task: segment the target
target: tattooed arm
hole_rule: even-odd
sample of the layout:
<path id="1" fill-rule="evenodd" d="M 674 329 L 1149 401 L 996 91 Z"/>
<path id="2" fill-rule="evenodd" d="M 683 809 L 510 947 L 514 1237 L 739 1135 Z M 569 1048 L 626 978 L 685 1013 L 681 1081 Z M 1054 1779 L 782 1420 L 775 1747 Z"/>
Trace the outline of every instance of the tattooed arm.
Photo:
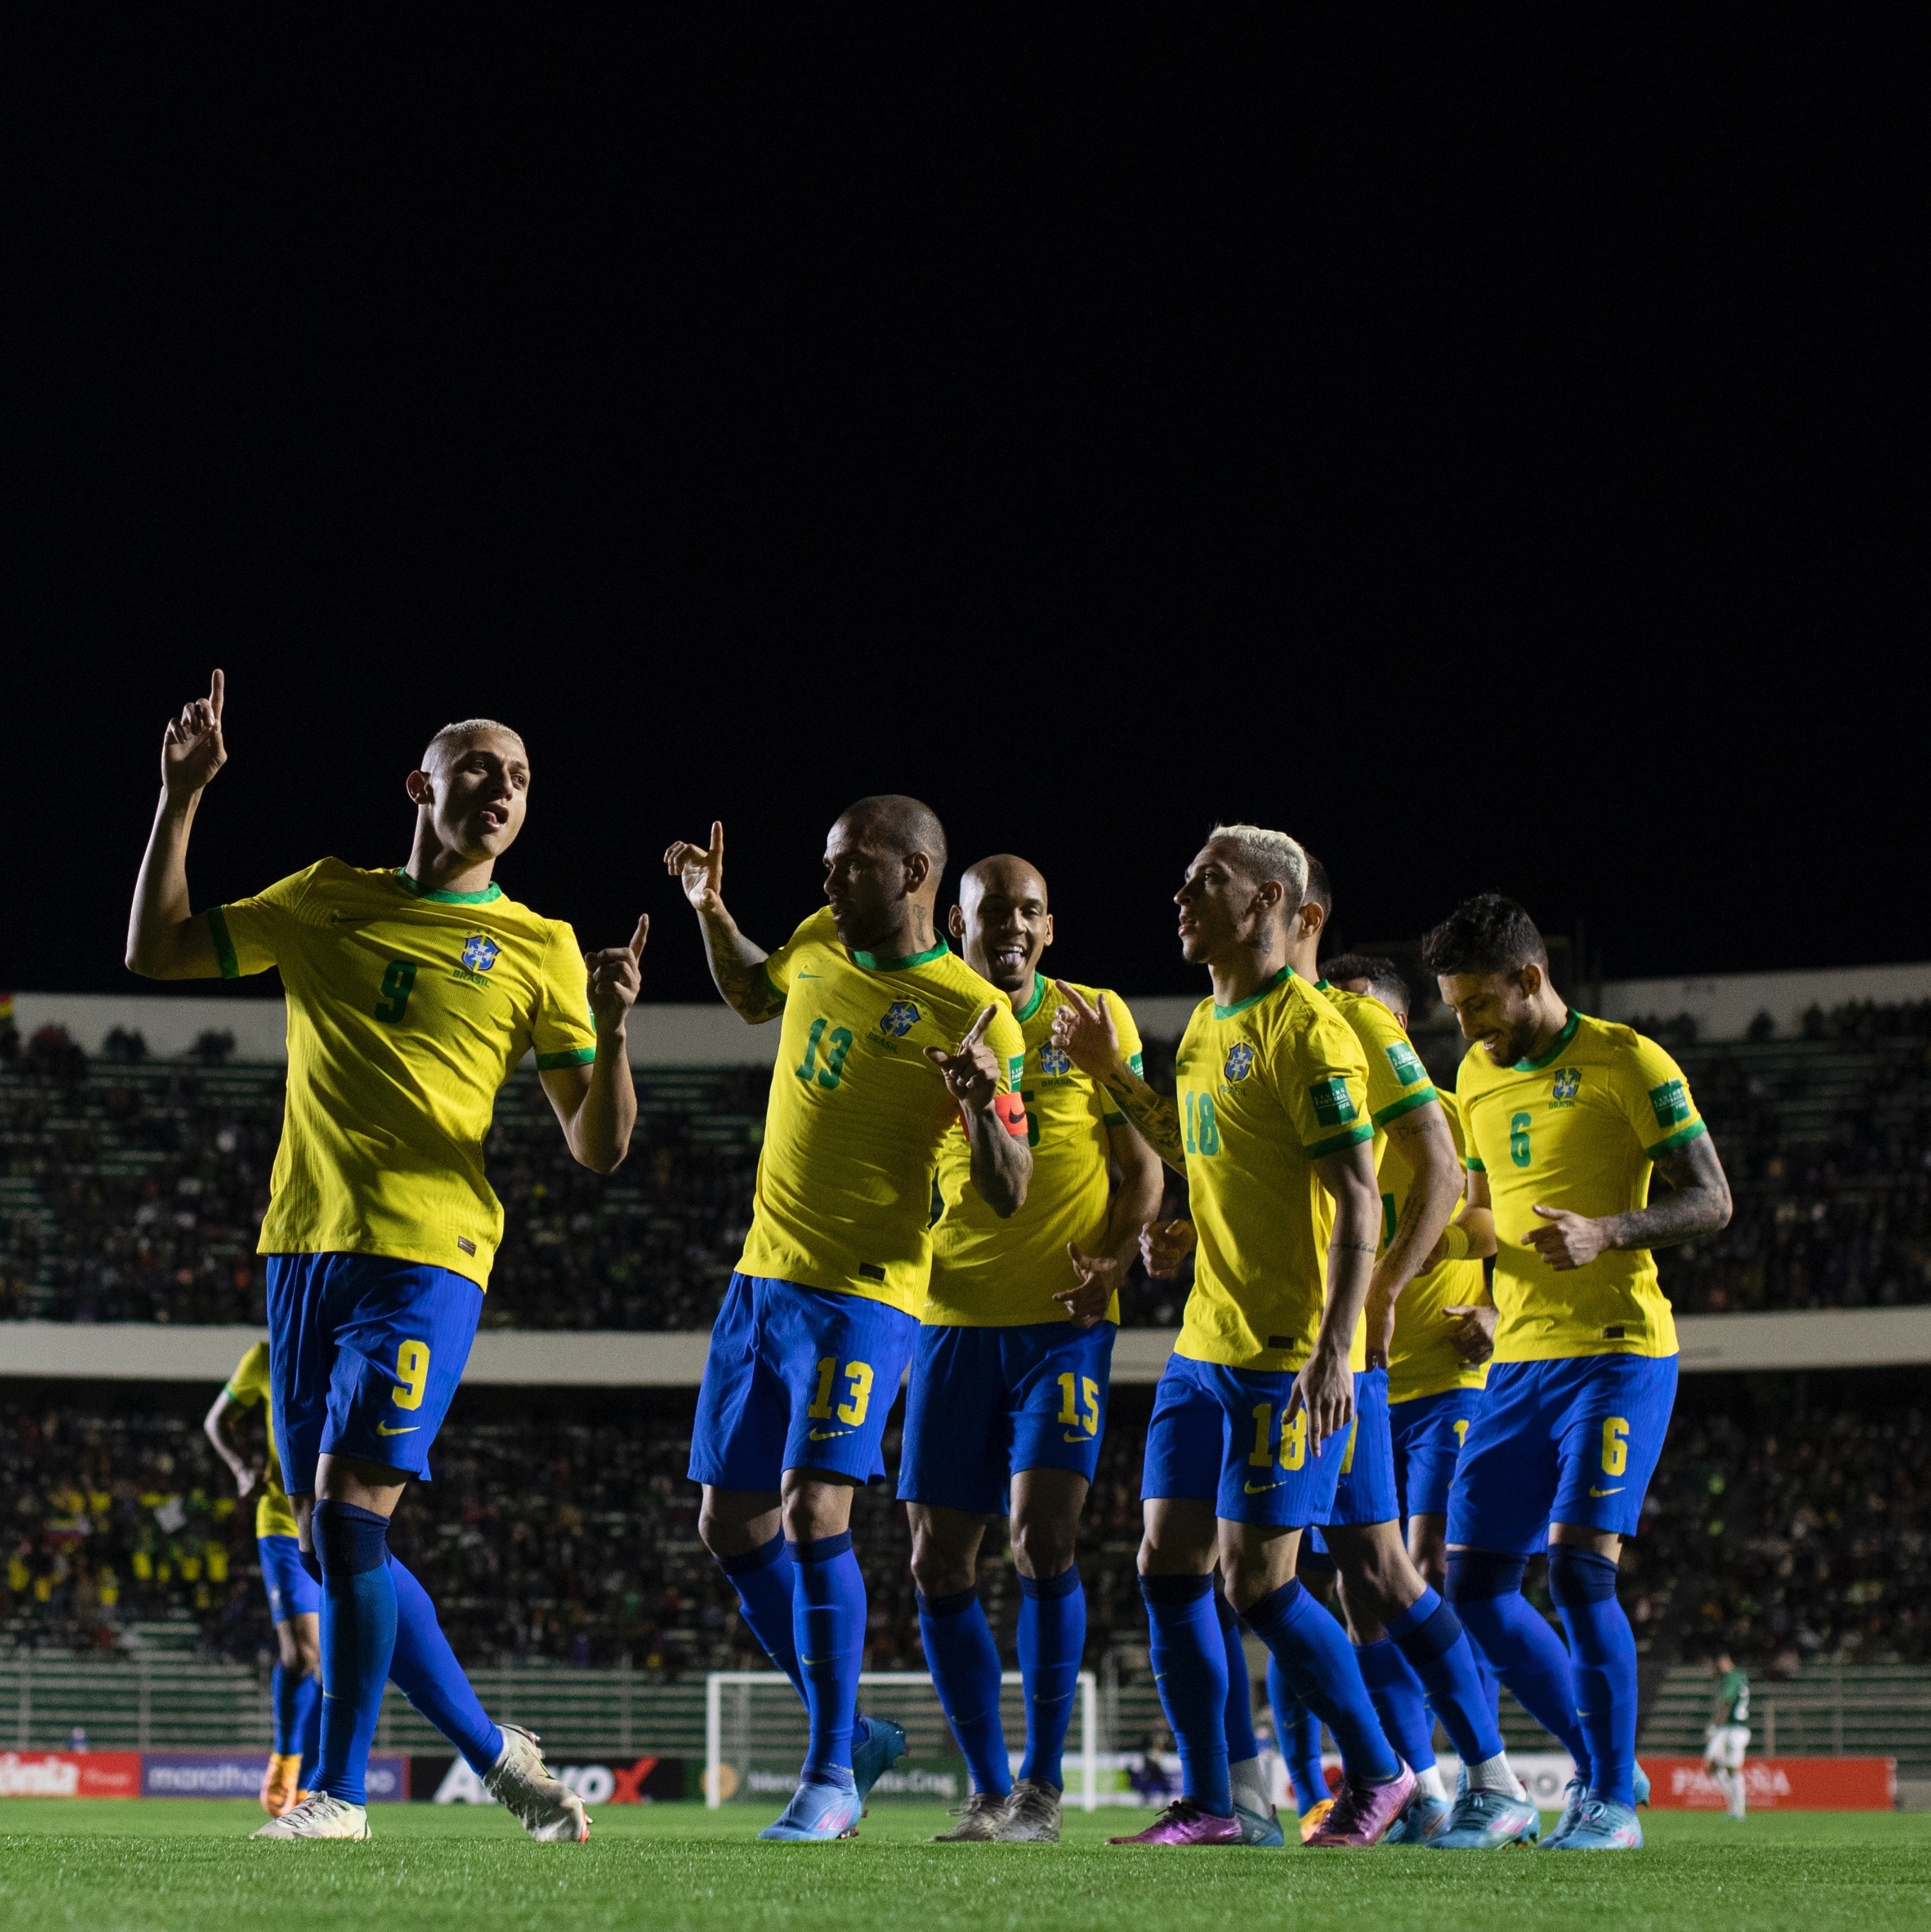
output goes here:
<path id="1" fill-rule="evenodd" d="M 664 855 L 667 872 L 677 877 L 700 920 L 710 974 L 724 1000 L 749 1024 L 762 1024 L 783 1011 L 785 996 L 773 987 L 761 968 L 768 954 L 740 933 L 720 896 L 724 840 L 721 822 L 713 822 L 709 848 L 683 841 L 674 842 Z"/>
<path id="2" fill-rule="evenodd" d="M 1110 1007 L 1103 998 L 1090 1006 L 1074 987 L 1056 980 L 1055 987 L 1065 1003 L 1053 1014 L 1053 1043 L 1105 1090 L 1148 1144 L 1169 1166 L 1185 1173 L 1185 1153 L 1178 1112 L 1173 1100 L 1160 1094 L 1128 1065 L 1122 1054 L 1116 1027 Z"/>
<path id="3" fill-rule="evenodd" d="M 1654 1166 L 1673 1190 L 1666 1199 L 1638 1210 L 1597 1219 L 1537 1204 L 1533 1210 L 1549 1224 L 1530 1231 L 1526 1240 L 1551 1268 L 1563 1271 L 1584 1267 L 1605 1250 L 1650 1250 L 1671 1246 L 1722 1230 L 1731 1218 L 1732 1202 L 1726 1175 L 1707 1133 L 1659 1156 Z"/>

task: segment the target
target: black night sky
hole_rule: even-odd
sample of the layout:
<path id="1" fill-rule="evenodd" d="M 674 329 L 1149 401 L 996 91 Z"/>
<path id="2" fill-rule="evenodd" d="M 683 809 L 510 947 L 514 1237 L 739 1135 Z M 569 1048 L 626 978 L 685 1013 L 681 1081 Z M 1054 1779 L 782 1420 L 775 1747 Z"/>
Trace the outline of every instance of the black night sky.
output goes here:
<path id="1" fill-rule="evenodd" d="M 607 944 L 654 914 L 646 998 L 707 996 L 695 929 L 657 862 L 667 840 L 726 821 L 733 909 L 767 946 L 813 905 L 824 827 L 852 796 L 908 789 L 941 811 L 959 859 L 1017 848 L 1052 881 L 1064 970 L 1137 992 L 1188 992 L 1166 896 L 1215 817 L 1283 824 L 1327 859 L 1352 942 L 1411 935 L 1474 889 L 1505 889 L 1623 976 L 1931 958 L 1923 854 L 1926 58 L 1902 22 L 1720 7 L 1685 20 L 1555 14 L 719 11 L 633 16 L 60 9 L 8 26 L 7 554 L 0 595 L 11 807 L 0 986 L 127 990 L 119 947 L 168 712 L 227 669 L 231 763 L 203 807 L 190 868 L 198 903 L 241 895 L 323 854 L 394 864 L 407 849 L 403 774 L 446 718 L 493 713 L 526 734 L 536 773 L 530 829 L 500 874 L 508 890 Z"/>

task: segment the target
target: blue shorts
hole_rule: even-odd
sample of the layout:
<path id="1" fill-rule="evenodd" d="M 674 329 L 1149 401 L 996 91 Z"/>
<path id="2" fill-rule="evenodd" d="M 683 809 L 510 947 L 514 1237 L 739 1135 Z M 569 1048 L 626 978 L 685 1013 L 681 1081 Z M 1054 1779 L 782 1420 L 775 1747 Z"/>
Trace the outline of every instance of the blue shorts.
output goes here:
<path id="1" fill-rule="evenodd" d="M 740 1492 L 778 1491 L 784 1470 L 796 1468 L 821 1470 L 864 1481 L 883 1480 L 882 1436 L 919 1329 L 916 1318 L 866 1297 L 734 1273 L 712 1332 L 693 1424 L 689 1478 L 704 1484 Z"/>
<path id="2" fill-rule="evenodd" d="M 268 1598 L 272 1622 L 278 1624 L 298 1614 L 320 1612 L 321 1588 L 302 1566 L 298 1538 L 282 1534 L 257 1538 L 257 1546 L 264 1587 Z"/>
<path id="3" fill-rule="evenodd" d="M 1114 1325 L 1105 1322 L 1084 1329 L 1059 1322 L 1008 1327 L 922 1326 L 918 1333 L 908 1390 L 898 1495 L 900 1499 L 980 1514 L 1005 1514 L 1009 1508 L 1011 1478 L 1021 1471 L 1043 1467 L 1073 1470 L 1091 1482 L 1097 1465 L 1109 1392 Z"/>
<path id="4" fill-rule="evenodd" d="M 1445 1515 L 1464 1438 L 1480 1408 L 1484 1392 L 1481 1388 L 1457 1388 L 1390 1404 L 1389 1415 L 1396 1482 L 1404 1518 L 1420 1515 Z"/>
<path id="5" fill-rule="evenodd" d="M 1294 1372 L 1242 1370 L 1171 1354 L 1158 1384 L 1147 1433 L 1142 1498 L 1212 1499 L 1221 1520 L 1280 1528 L 1300 1528 L 1320 1520 L 1331 1507 L 1340 1475 L 1346 1439 L 1338 1436 L 1320 1447 L 1308 1442 L 1305 1412 L 1297 1412 L 1290 1426 L 1282 1425 L 1296 1378 Z"/>
<path id="6" fill-rule="evenodd" d="M 465 1369 L 483 1301 L 476 1282 L 434 1264 L 358 1253 L 270 1255 L 266 1285 L 273 1424 L 287 1493 L 312 1496 L 319 1454 L 340 1454 L 427 1480 L 428 1452 Z"/>
<path id="7" fill-rule="evenodd" d="M 1677 1379 L 1678 1359 L 1620 1354 L 1492 1364 L 1482 1406 L 1467 1433 L 1449 1503 L 1448 1542 L 1500 1553 L 1529 1555 L 1540 1548 L 1549 1524 L 1563 1523 L 1629 1535 L 1638 1528 L 1644 1496 L 1664 1444 Z"/>
<path id="8" fill-rule="evenodd" d="M 1357 1526 L 1397 1520 L 1398 1505 L 1389 1424 L 1386 1370 L 1380 1368 L 1357 1371 L 1354 1377 L 1356 1414 L 1344 1450 L 1334 1500 L 1321 1521 L 1330 1526 Z"/>

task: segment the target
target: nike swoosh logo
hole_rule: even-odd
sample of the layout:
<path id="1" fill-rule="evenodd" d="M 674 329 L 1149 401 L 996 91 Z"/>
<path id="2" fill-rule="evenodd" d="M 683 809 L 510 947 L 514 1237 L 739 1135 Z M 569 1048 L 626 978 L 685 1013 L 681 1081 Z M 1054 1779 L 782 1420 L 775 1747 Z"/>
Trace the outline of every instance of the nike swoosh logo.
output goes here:
<path id="1" fill-rule="evenodd" d="M 809 1439 L 815 1442 L 830 1440 L 854 1432 L 849 1430 L 826 1431 L 814 1430 L 809 1432 Z"/>
<path id="2" fill-rule="evenodd" d="M 1627 1486 L 1619 1486 L 1609 1489 L 1602 1489 L 1592 1486 L 1589 1493 L 1593 1498 L 1601 1498 L 1624 1492 Z"/>
<path id="3" fill-rule="evenodd" d="M 395 1436 L 404 1433 L 415 1432 L 420 1426 L 416 1425 L 401 1428 L 392 1428 L 386 1425 L 377 1424 L 378 1435 L 383 1436 Z"/>
<path id="4" fill-rule="evenodd" d="M 1245 1484 L 1245 1492 L 1249 1496 L 1266 1492 L 1275 1488 L 1284 1486 L 1284 1480 L 1264 1485 L 1256 1485 L 1249 1481 Z"/>
<path id="5" fill-rule="evenodd" d="M 1076 1430 L 1065 1432 L 1062 1438 L 1063 1442 L 1068 1443 L 1083 1443 L 1091 1439 L 1083 1431 Z"/>
<path id="6" fill-rule="evenodd" d="M 800 980 L 822 976 L 813 973 L 805 971 L 800 971 L 794 976 Z"/>

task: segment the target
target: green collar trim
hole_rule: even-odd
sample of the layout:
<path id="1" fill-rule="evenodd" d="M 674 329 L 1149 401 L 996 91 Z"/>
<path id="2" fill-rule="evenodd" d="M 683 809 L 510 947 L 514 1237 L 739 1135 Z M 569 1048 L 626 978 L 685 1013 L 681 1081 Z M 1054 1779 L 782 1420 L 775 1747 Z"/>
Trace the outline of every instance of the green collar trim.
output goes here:
<path id="1" fill-rule="evenodd" d="M 1047 981 L 1045 975 L 1035 970 L 1035 982 L 1033 994 L 1023 1009 L 1016 1010 L 1014 1015 L 1015 1020 L 1023 1024 L 1034 1016 L 1042 1003 L 1047 990 Z"/>
<path id="2" fill-rule="evenodd" d="M 866 951 L 854 951 L 851 956 L 855 964 L 865 970 L 885 972 L 902 970 L 921 966 L 946 956 L 949 949 L 942 940 L 929 949 L 918 954 L 899 958 L 882 958 Z"/>
<path id="3" fill-rule="evenodd" d="M 1551 1064 L 1568 1045 L 1577 1031 L 1581 1016 L 1578 1010 L 1570 1009 L 1567 1022 L 1544 1056 L 1537 1060 L 1524 1059 L 1515 1062 L 1513 1070 L 1527 1072 L 1539 1070 Z"/>
<path id="4" fill-rule="evenodd" d="M 503 897 L 501 887 L 494 880 L 482 892 L 458 892 L 427 889 L 419 884 L 401 867 L 395 868 L 394 875 L 407 893 L 428 902 L 453 904 L 479 904 L 491 903 Z"/>
<path id="5" fill-rule="evenodd" d="M 1316 980 L 1314 983 L 1315 990 L 1325 992 L 1331 989 L 1331 982 L 1323 977 Z"/>
<path id="6" fill-rule="evenodd" d="M 1212 1016 L 1216 1021 L 1230 1018 L 1253 1007 L 1295 976 L 1291 966 L 1284 966 L 1265 982 L 1249 998 L 1230 1006 L 1214 1005 Z"/>

